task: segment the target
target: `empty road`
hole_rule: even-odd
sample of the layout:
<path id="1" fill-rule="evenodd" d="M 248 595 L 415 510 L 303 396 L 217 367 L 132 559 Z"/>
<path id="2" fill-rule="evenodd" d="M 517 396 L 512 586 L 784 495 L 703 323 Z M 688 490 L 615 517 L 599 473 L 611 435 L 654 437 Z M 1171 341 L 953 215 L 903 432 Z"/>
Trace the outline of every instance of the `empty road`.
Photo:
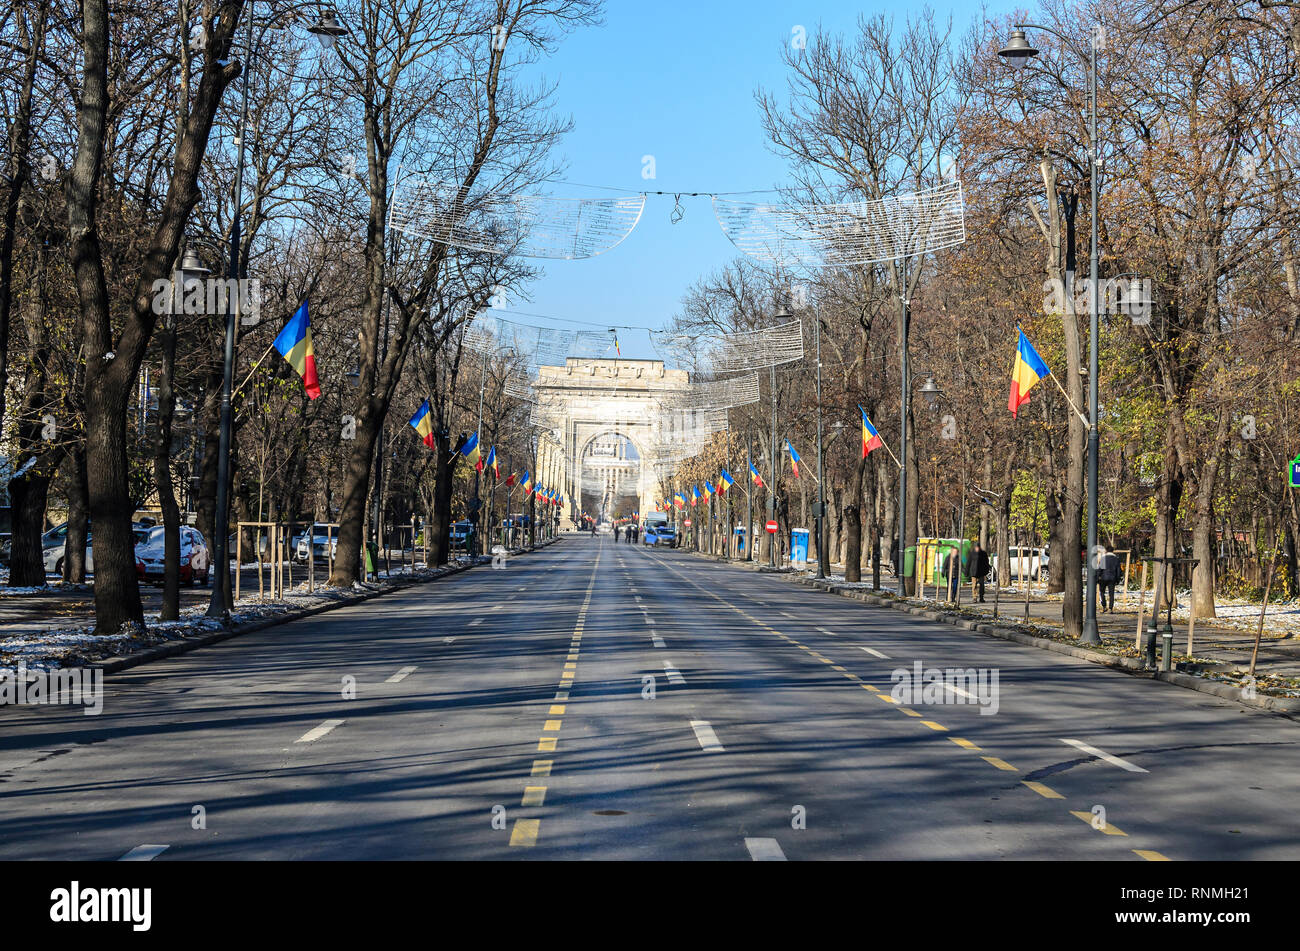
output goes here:
<path id="1" fill-rule="evenodd" d="M 0 708 L 0 859 L 333 859 L 1088 859 L 1125 861 L 1299 858 L 1300 724 L 1216 698 L 1111 671 L 1082 661 L 841 599 L 766 575 L 671 551 L 576 535 L 497 570 L 483 568 L 109 676 L 101 716 L 70 707 Z M 968 681 L 901 703 L 892 696 L 893 672 L 914 670 L 971 669 L 997 675 L 996 712 L 982 712 Z"/>

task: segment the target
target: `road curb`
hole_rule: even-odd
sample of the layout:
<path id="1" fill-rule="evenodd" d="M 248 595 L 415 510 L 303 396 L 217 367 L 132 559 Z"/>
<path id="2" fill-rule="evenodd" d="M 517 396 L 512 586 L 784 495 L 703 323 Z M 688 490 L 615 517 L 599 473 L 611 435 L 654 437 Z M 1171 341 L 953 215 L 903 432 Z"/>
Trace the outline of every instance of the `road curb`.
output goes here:
<path id="1" fill-rule="evenodd" d="M 1177 671 L 1153 671 L 1146 668 L 1141 658 L 1115 656 L 1028 634 L 1006 625 L 956 616 L 950 613 L 901 602 L 858 589 L 844 588 L 826 580 L 806 578 L 795 574 L 769 571 L 765 573 L 831 594 L 894 610 L 994 637 L 1071 656 L 1139 677 L 1193 690 L 1294 719 L 1300 719 L 1300 699 L 1263 696 L 1245 697 L 1242 688 Z M 762 570 L 746 564 L 703 553 L 689 552 L 712 560 L 730 563 L 751 570 Z"/>
<path id="2" fill-rule="evenodd" d="M 104 674 L 119 672 L 157 660 L 182 654 L 245 634 L 252 633 L 282 624 L 310 617 L 333 610 L 354 605 L 416 586 L 441 580 L 479 566 L 474 564 L 453 566 L 428 578 L 404 578 L 394 581 L 387 588 L 350 595 L 339 600 L 238 625 L 200 637 L 163 645 L 114 659 L 83 665 L 81 669 L 99 670 Z M 523 549 L 511 554 L 514 558 L 549 546 L 559 541 L 558 537 L 538 545 L 536 549 Z"/>

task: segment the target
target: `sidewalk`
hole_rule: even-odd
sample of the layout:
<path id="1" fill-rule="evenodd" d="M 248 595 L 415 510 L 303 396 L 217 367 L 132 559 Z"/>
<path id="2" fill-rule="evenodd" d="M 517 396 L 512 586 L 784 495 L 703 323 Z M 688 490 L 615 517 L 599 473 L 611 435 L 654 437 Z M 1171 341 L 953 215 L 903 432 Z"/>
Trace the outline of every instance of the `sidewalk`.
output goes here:
<path id="1" fill-rule="evenodd" d="M 900 601 L 896 596 L 897 578 L 882 571 L 880 590 L 873 589 L 869 574 L 864 582 L 846 583 L 842 573 L 816 580 L 816 567 L 803 571 L 732 560 L 734 565 L 775 574 L 828 592 L 863 599 L 986 632 L 1017 632 L 1015 639 L 1038 638 L 1040 647 L 1051 641 L 1063 650 L 1135 671 L 1142 671 L 1144 651 L 1136 646 L 1137 592 L 1116 596 L 1117 612 L 1098 614 L 1098 628 L 1103 644 L 1084 647 L 1063 632 L 1062 599 L 1031 585 L 1027 621 L 1024 588 L 1003 588 L 998 594 L 998 617 L 994 619 L 994 589 L 986 588 L 986 603 L 970 603 L 970 585 L 963 586 L 961 607 L 933 599 L 934 587 L 926 585 L 926 599 L 914 597 Z M 1226 617 L 1197 622 L 1194 633 L 1194 657 L 1187 654 L 1187 612 L 1189 593 L 1182 590 L 1173 613 L 1174 671 L 1158 677 L 1187 686 L 1207 681 L 1219 689 L 1230 687 L 1235 695 L 1246 681 L 1260 606 L 1227 601 L 1219 608 Z M 1269 605 L 1256 666 L 1256 684 L 1259 694 L 1282 700 L 1268 705 L 1279 708 L 1300 703 L 1300 605 L 1293 602 Z M 1151 591 L 1147 591 L 1143 628 L 1149 618 Z M 701 552 L 692 554 L 721 561 L 728 560 Z M 1161 612 L 1160 628 L 1168 615 Z"/>
<path id="2" fill-rule="evenodd" d="M 202 604 L 182 608 L 180 620 L 161 623 L 158 610 L 145 612 L 146 630 L 124 630 L 113 635 L 94 634 L 93 600 L 77 601 L 58 597 L 41 599 L 41 606 L 60 613 L 35 621 L 30 615 L 0 631 L 0 671 L 23 663 L 28 669 L 80 666 L 95 663 L 107 669 L 118 669 L 158 657 L 181 652 L 224 638 L 355 603 L 412 585 L 429 581 L 493 562 L 488 554 L 473 560 L 465 558 L 440 568 L 394 569 L 391 576 L 381 571 L 379 582 L 359 582 L 351 588 L 327 588 L 317 583 L 315 591 L 308 591 L 306 582 L 291 588 L 282 600 L 259 600 L 255 591 L 236 602 L 229 624 L 205 616 L 209 588 L 196 589 L 203 594 Z M 529 548 L 511 551 L 511 557 L 528 553 Z M 554 544 L 559 538 L 539 543 L 538 549 Z M 23 630 L 26 624 L 37 629 Z"/>

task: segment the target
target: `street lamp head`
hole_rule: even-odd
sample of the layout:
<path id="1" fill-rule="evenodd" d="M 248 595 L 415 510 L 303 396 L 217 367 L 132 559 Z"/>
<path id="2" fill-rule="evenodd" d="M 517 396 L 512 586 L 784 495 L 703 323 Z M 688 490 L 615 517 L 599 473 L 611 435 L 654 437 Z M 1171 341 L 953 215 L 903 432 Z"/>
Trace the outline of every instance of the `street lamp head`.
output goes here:
<path id="1" fill-rule="evenodd" d="M 308 32 L 316 36 L 324 49 L 332 49 L 339 37 L 347 34 L 349 30 L 338 22 L 333 10 L 325 13 L 317 23 L 307 28 Z"/>
<path id="2" fill-rule="evenodd" d="M 942 391 L 938 386 L 933 377 L 929 377 L 921 389 L 921 394 L 925 399 L 928 407 L 933 410 Z"/>
<path id="3" fill-rule="evenodd" d="M 211 273 L 203 264 L 193 249 L 187 248 L 182 257 L 180 268 L 183 284 L 187 285 L 192 280 L 202 281 L 205 277 Z"/>
<path id="4" fill-rule="evenodd" d="M 1040 52 L 1028 43 L 1024 30 L 1015 28 L 1011 33 L 1006 46 L 998 53 L 1014 69 L 1018 70 L 1027 64 L 1028 60 Z"/>

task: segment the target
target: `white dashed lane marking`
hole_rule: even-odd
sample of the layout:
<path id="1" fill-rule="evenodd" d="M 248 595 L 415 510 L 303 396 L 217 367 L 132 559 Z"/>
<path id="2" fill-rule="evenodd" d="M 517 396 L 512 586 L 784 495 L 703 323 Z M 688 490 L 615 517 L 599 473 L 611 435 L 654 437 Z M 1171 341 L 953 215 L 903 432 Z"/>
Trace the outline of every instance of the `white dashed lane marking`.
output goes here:
<path id="1" fill-rule="evenodd" d="M 135 847 L 119 858 L 119 861 L 151 861 L 170 847 L 167 845 L 146 844 Z"/>
<path id="2" fill-rule="evenodd" d="M 1130 762 L 1075 739 L 1062 739 L 1060 741 L 1127 771 L 1145 773 L 1147 770 Z"/>
<path id="3" fill-rule="evenodd" d="M 680 685 L 685 685 L 685 679 L 675 667 L 665 660 L 663 665 L 667 678 L 671 684 Z"/>
<path id="4" fill-rule="evenodd" d="M 297 740 L 296 743 L 308 743 L 313 742 L 323 737 L 339 726 L 344 723 L 344 719 L 327 719 L 318 726 L 309 731 Z"/>
<path id="5" fill-rule="evenodd" d="M 768 838 L 746 837 L 744 843 L 753 861 L 787 861 L 786 857 L 778 842 L 775 838 Z"/>
<path id="6" fill-rule="evenodd" d="M 700 720 L 689 721 L 703 750 L 707 752 L 720 752 L 725 751 L 709 722 Z"/>
<path id="7" fill-rule="evenodd" d="M 399 683 L 418 668 L 415 666 L 407 666 L 400 669 L 398 672 L 386 679 L 385 683 Z"/>
<path id="8" fill-rule="evenodd" d="M 890 659 L 889 656 L 875 649 L 867 647 L 861 647 L 860 649 L 880 659 Z"/>

